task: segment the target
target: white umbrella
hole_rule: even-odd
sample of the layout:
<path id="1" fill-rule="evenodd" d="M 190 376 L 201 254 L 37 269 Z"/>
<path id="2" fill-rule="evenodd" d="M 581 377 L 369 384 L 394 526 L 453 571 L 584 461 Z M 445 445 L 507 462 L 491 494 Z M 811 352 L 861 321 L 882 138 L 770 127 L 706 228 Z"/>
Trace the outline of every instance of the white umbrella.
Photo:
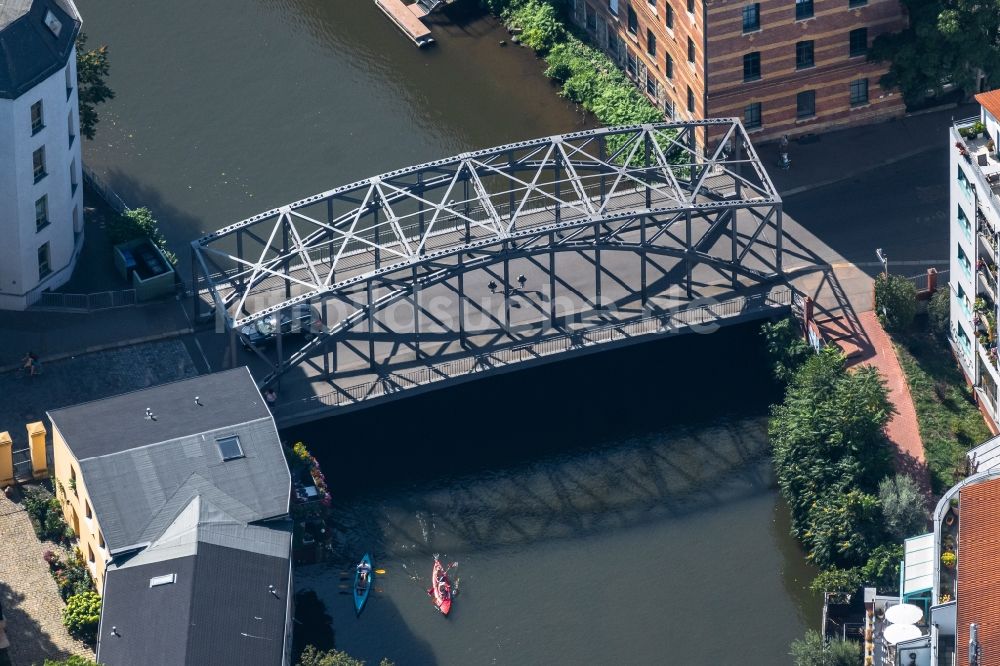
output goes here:
<path id="1" fill-rule="evenodd" d="M 914 624 L 922 618 L 923 612 L 921 608 L 915 605 L 909 604 L 899 604 L 888 608 L 885 613 L 885 617 L 888 622 L 895 624 Z"/>
<path id="2" fill-rule="evenodd" d="M 891 645 L 923 636 L 921 630 L 913 624 L 892 624 L 884 629 L 883 634 L 884 640 Z"/>

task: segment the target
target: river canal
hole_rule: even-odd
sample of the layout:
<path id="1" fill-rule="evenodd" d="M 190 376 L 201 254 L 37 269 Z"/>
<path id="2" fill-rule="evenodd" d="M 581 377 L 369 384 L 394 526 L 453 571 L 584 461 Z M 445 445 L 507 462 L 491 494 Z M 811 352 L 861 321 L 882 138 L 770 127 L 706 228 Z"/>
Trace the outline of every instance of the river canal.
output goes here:
<path id="1" fill-rule="evenodd" d="M 374 663 L 386 655 L 402 666 L 414 664 L 788 664 L 788 643 L 819 622 L 818 601 L 804 589 L 813 574 L 787 532 L 787 518 L 774 489 L 766 438 L 766 407 L 776 396 L 751 325 L 710 335 L 681 337 L 478 382 L 300 428 L 289 436 L 304 439 L 320 458 L 335 496 L 341 565 L 370 548 L 387 575 L 359 621 L 334 567 L 318 566 L 297 570 L 298 585 L 318 589 L 333 617 L 337 646 Z M 115 100 L 102 107 L 97 139 L 85 145 L 85 161 L 131 204 L 151 207 L 184 263 L 190 239 L 275 205 L 395 168 L 510 141 L 576 130 L 587 125 L 577 109 L 558 98 L 528 51 L 498 44 L 507 35 L 489 20 L 467 16 L 434 28 L 438 46 L 418 52 L 368 0 L 194 1 L 78 0 L 91 45 L 110 44 Z M 437 615 L 424 592 L 434 552 L 458 563 L 460 594 L 448 621 Z"/>

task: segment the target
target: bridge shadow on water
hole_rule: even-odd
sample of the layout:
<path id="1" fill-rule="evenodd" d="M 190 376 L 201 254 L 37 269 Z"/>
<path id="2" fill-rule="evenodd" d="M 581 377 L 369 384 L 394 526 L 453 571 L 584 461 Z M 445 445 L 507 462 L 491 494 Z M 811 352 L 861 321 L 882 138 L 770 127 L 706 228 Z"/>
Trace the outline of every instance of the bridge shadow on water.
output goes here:
<path id="1" fill-rule="evenodd" d="M 770 491 L 773 485 L 766 432 L 767 407 L 777 396 L 756 323 L 707 334 L 682 336 L 500 376 L 299 427 L 283 433 L 292 441 L 304 440 L 320 459 L 333 492 L 345 547 L 375 541 L 383 552 L 391 552 L 401 545 L 422 550 L 474 550 L 529 543 L 542 539 L 574 537 L 672 516 L 680 517 L 742 497 Z"/>

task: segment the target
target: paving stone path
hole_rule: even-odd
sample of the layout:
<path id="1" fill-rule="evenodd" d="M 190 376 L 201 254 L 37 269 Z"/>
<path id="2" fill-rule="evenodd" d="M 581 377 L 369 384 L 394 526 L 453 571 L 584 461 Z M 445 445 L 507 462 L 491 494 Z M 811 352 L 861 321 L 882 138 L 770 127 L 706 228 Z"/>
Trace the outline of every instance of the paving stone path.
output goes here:
<path id="1" fill-rule="evenodd" d="M 37 540 L 27 512 L 0 492 L 0 599 L 7 624 L 6 631 L 10 644 L 7 655 L 13 666 L 41 665 L 45 659 L 63 659 L 73 654 L 93 659 L 94 654 L 90 647 L 72 638 L 62 624 L 62 610 L 64 605 L 56 585 L 42 556 L 46 549 L 59 550 L 58 545 Z"/>

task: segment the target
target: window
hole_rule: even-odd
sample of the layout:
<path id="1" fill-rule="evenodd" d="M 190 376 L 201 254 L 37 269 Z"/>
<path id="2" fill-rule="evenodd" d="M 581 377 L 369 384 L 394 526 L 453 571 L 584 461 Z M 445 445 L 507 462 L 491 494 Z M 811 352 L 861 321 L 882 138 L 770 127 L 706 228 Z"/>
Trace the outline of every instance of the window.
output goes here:
<path id="1" fill-rule="evenodd" d="M 47 194 L 35 201 L 36 232 L 48 225 L 50 221 L 49 219 L 47 203 Z"/>
<path id="2" fill-rule="evenodd" d="M 637 21 L 637 16 L 633 8 L 630 5 L 627 10 L 627 29 L 629 33 L 633 35 L 637 35 L 638 26 Z"/>
<path id="3" fill-rule="evenodd" d="M 813 17 L 814 13 L 813 0 L 796 0 L 795 9 L 795 16 L 796 20 L 801 20 Z"/>
<path id="4" fill-rule="evenodd" d="M 693 40 L 689 36 L 687 39 L 687 46 L 688 60 L 691 64 L 695 62 L 695 45 Z"/>
<path id="5" fill-rule="evenodd" d="M 761 78 L 760 63 L 760 52 L 754 52 L 743 55 L 743 81 L 753 81 Z"/>
<path id="6" fill-rule="evenodd" d="M 668 79 L 672 79 L 674 75 L 674 62 L 671 55 L 668 52 L 665 57 L 665 69 L 666 75 Z"/>
<path id="7" fill-rule="evenodd" d="M 32 156 L 34 181 L 36 183 L 46 176 L 45 161 L 45 151 L 44 146 L 34 151 Z"/>
<path id="8" fill-rule="evenodd" d="M 92 520 L 93 516 L 91 506 L 89 503 L 89 501 L 85 500 L 85 515 L 88 520 Z"/>
<path id="9" fill-rule="evenodd" d="M 854 8 L 863 6 L 867 5 L 868 0 L 849 0 L 849 7 Z"/>
<path id="10" fill-rule="evenodd" d="M 666 3 L 665 8 L 665 23 L 667 28 L 672 30 L 674 25 L 674 13 L 671 5 Z"/>
<path id="11" fill-rule="evenodd" d="M 71 161 L 70 170 L 70 174 L 71 194 L 75 195 L 78 185 L 77 171 L 75 162 L 75 158 Z"/>
<path id="12" fill-rule="evenodd" d="M 695 13 L 695 0 L 687 0 L 687 12 L 693 14 Z"/>
<path id="13" fill-rule="evenodd" d="M 656 38 L 651 30 L 647 29 L 647 53 L 650 57 L 655 58 L 656 54 Z"/>
<path id="14" fill-rule="evenodd" d="M 607 28 L 607 34 L 608 52 L 613 56 L 617 58 L 619 53 L 618 44 L 618 37 L 613 27 L 613 23 L 608 23 Z"/>
<path id="15" fill-rule="evenodd" d="M 68 115 L 67 123 L 68 135 L 68 140 L 69 146 L 72 146 L 76 134 L 74 125 L 73 120 L 73 114 L 72 109 Z"/>
<path id="16" fill-rule="evenodd" d="M 44 128 L 42 104 L 42 101 L 38 101 L 30 106 L 30 114 L 32 134 L 35 134 Z"/>
<path id="17" fill-rule="evenodd" d="M 65 71 L 65 80 L 66 92 L 67 100 L 71 95 L 74 87 L 72 77 L 72 64 L 67 64 Z"/>
<path id="18" fill-rule="evenodd" d="M 592 32 L 596 30 L 596 11 L 590 4 L 585 4 L 585 17 L 586 29 Z"/>
<path id="19" fill-rule="evenodd" d="M 626 49 L 626 73 L 633 78 L 637 78 L 638 72 L 638 58 L 628 49 Z"/>
<path id="20" fill-rule="evenodd" d="M 756 31 L 760 29 L 760 3 L 753 3 L 755 4 L 745 5 L 742 10 L 743 24 L 742 31 L 745 33 Z"/>
<path id="21" fill-rule="evenodd" d="M 754 129 L 762 127 L 761 116 L 761 103 L 757 102 L 756 103 L 752 103 L 745 107 L 744 112 L 744 124 L 747 129 Z"/>
<path id="22" fill-rule="evenodd" d="M 849 32 L 850 57 L 855 57 L 865 55 L 868 50 L 868 43 L 867 28 L 859 28 Z"/>
<path id="23" fill-rule="evenodd" d="M 169 574 L 161 575 L 150 578 L 149 583 L 149 588 L 176 583 L 176 573 L 171 573 Z"/>
<path id="24" fill-rule="evenodd" d="M 91 545 L 88 544 L 87 548 L 88 552 L 88 562 L 92 564 L 95 563 L 95 558 L 93 550 Z"/>
<path id="25" fill-rule="evenodd" d="M 673 100 L 667 99 L 664 104 L 664 110 L 666 118 L 673 121 L 676 117 L 676 111 L 675 106 Z"/>
<path id="26" fill-rule="evenodd" d="M 815 90 L 811 90 L 797 93 L 797 118 L 800 119 L 810 118 L 815 116 Z"/>
<path id="27" fill-rule="evenodd" d="M 687 108 L 690 113 L 695 113 L 695 98 L 692 90 L 689 86 L 687 89 Z"/>
<path id="28" fill-rule="evenodd" d="M 652 98 L 656 99 L 658 95 L 658 84 L 656 80 L 652 77 L 648 76 L 646 80 L 646 91 Z"/>
<path id="29" fill-rule="evenodd" d="M 850 102 L 851 106 L 856 106 L 863 105 L 868 103 L 868 78 L 853 80 L 850 84 Z"/>
<path id="30" fill-rule="evenodd" d="M 649 6 L 651 10 L 655 13 L 656 9 L 657 1 L 655 0 L 647 0 Z"/>
<path id="31" fill-rule="evenodd" d="M 38 248 L 37 254 L 39 278 L 40 280 L 51 274 L 49 243 L 45 243 Z M 75 482 L 75 471 L 73 474 L 73 479 Z M 75 486 L 74 488 L 74 494 L 76 494 Z"/>
<path id="32" fill-rule="evenodd" d="M 70 473 L 70 480 L 69 484 L 71 489 L 76 496 L 77 492 L 77 475 L 74 467 L 71 466 Z M 39 258 L 41 255 L 41 248 L 39 251 Z M 46 246 L 46 254 L 47 252 L 47 243 Z"/>
<path id="33" fill-rule="evenodd" d="M 801 41 L 796 43 L 796 69 L 810 68 L 814 66 L 814 43 L 811 39 L 807 41 Z"/>
<path id="34" fill-rule="evenodd" d="M 240 441 L 238 436 L 231 436 L 215 440 L 221 454 L 223 461 L 227 461 L 244 457 L 244 453 L 241 446 Z"/>
<path id="35" fill-rule="evenodd" d="M 106 543 L 104 539 L 103 534 L 101 530 L 98 530 L 98 543 L 100 548 L 102 549 L 106 549 Z"/>

